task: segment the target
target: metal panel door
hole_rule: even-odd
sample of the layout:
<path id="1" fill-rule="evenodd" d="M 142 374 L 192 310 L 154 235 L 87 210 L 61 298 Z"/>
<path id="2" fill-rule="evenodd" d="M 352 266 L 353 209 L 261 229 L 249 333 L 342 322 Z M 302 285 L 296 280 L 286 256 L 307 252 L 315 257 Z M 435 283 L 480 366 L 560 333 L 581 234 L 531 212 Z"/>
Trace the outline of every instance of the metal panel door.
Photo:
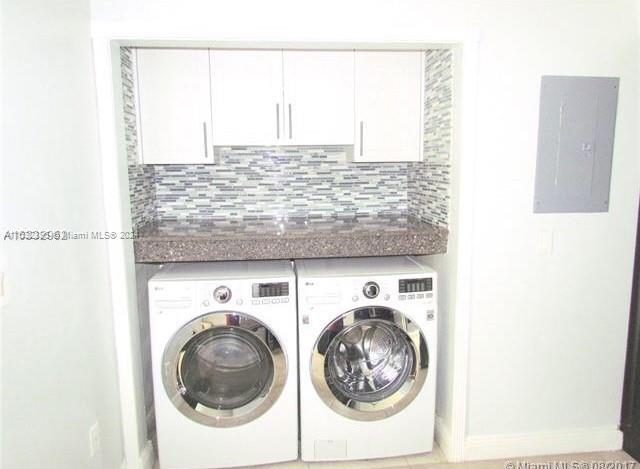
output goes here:
<path id="1" fill-rule="evenodd" d="M 536 174 L 534 212 L 539 213 L 568 212 L 604 212 L 608 210 L 610 181 L 618 87 L 618 78 L 542 76 Z"/>

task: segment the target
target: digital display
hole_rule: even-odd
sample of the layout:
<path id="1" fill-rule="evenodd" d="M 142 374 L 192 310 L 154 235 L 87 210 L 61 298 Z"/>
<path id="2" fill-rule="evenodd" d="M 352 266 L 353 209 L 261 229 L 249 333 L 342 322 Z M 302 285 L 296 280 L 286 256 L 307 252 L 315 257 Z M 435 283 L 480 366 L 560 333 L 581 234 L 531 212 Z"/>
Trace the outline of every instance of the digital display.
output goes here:
<path id="1" fill-rule="evenodd" d="M 289 295 L 289 282 L 280 282 L 278 283 L 259 283 L 252 285 L 252 296 L 255 298 L 270 297 L 285 296 Z"/>
<path id="2" fill-rule="evenodd" d="M 433 278 L 422 278 L 420 279 L 401 279 L 399 282 L 399 293 L 408 293 L 419 292 L 432 291 L 433 287 Z"/>

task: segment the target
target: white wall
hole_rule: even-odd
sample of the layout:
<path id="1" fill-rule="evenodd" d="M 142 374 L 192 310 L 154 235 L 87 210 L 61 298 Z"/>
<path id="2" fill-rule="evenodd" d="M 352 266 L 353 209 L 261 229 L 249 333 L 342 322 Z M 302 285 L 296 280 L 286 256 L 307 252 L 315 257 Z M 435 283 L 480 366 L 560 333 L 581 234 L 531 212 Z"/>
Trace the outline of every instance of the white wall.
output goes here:
<path id="1" fill-rule="evenodd" d="M 471 328 L 468 431 L 472 435 L 523 434 L 523 438 L 541 439 L 551 430 L 564 431 L 567 441 L 586 430 L 603 445 L 616 445 L 614 440 L 620 413 L 626 333 L 629 309 L 639 178 L 638 153 L 638 67 L 634 2 L 562 2 L 505 2 L 499 11 L 478 9 L 477 19 L 483 26 L 479 96 L 478 142 L 480 151 L 477 170 L 473 271 L 473 303 Z M 532 208 L 540 79 L 542 74 L 612 76 L 621 77 L 609 213 L 598 214 L 532 215 Z M 549 256 L 542 253 L 537 245 L 547 229 L 553 232 L 553 250 Z M 473 452 L 479 457 L 495 455 L 481 448 L 489 442 L 472 439 Z"/>
<path id="2" fill-rule="evenodd" d="M 619 416 L 639 177 L 637 152 L 638 50 L 636 1 L 630 0 L 431 1 L 415 0 L 396 2 L 358 0 L 351 2 L 238 1 L 216 2 L 190 0 L 178 3 L 123 0 L 92 0 L 93 33 L 116 32 L 123 37 L 191 38 L 240 40 L 327 41 L 370 41 L 417 40 L 450 28 L 480 28 L 477 133 L 473 233 L 473 252 L 465 261 L 472 262 L 472 309 L 455 313 L 472 315 L 467 428 L 470 457 L 496 456 L 495 451 L 514 452 L 501 436 L 508 435 L 520 437 L 517 452 L 559 451 L 571 446 L 553 446 L 559 434 L 595 449 L 618 444 L 616 429 Z M 622 77 L 609 212 L 604 214 L 532 215 L 532 208 L 540 76 L 544 74 L 601 75 Z M 537 250 L 541 231 L 554 230 L 553 253 L 545 256 Z M 497 441 L 489 453 L 477 450 Z"/>
<path id="3" fill-rule="evenodd" d="M 8 300 L 2 311 L 2 466 L 8 468 L 89 468 L 104 469 L 119 468 L 123 458 L 106 251 L 104 242 L 86 241 L 4 241 L 2 245 Z M 84 0 L 25 0 L 2 3 L 2 108 L 3 126 L 1 198 L 2 206 L 1 231 L 12 229 L 67 229 L 79 232 L 105 229 L 99 168 L 95 98 L 89 25 L 89 3 Z M 94 460 L 89 458 L 88 430 L 96 421 L 99 425 L 102 449 Z"/>

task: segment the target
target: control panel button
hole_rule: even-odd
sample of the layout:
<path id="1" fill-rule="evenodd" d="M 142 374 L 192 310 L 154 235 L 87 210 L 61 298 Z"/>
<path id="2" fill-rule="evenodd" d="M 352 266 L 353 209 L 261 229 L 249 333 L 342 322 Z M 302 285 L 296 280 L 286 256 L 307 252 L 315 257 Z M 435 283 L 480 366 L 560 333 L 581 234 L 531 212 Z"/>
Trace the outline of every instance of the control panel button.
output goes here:
<path id="1" fill-rule="evenodd" d="M 390 296 L 389 294 L 385 294 L 384 296 L 384 300 L 388 301 L 389 299 L 390 301 Z"/>
<path id="2" fill-rule="evenodd" d="M 378 284 L 375 282 L 370 281 L 365 284 L 363 288 L 363 293 L 366 298 L 372 299 L 377 297 L 380 292 L 380 288 Z"/>
<path id="3" fill-rule="evenodd" d="M 280 303 L 280 299 L 279 298 L 275 298 L 271 300 L 271 303 L 274 304 L 278 304 Z"/>
<path id="4" fill-rule="evenodd" d="M 407 299 L 409 300 L 413 300 L 415 299 L 415 295 L 413 294 L 409 294 L 411 295 L 407 295 Z"/>
<path id="5" fill-rule="evenodd" d="M 252 300 L 252 305 L 258 305 L 260 304 L 260 300 Z"/>
<path id="6" fill-rule="evenodd" d="M 236 302 L 237 305 L 241 305 L 243 304 L 243 300 L 241 299 L 237 299 Z"/>
<path id="7" fill-rule="evenodd" d="M 270 299 L 263 299 L 262 302 L 262 304 L 270 304 Z"/>
<path id="8" fill-rule="evenodd" d="M 424 294 L 420 293 L 422 294 L 417 294 L 416 297 L 418 299 L 422 299 L 424 298 Z"/>
<path id="9" fill-rule="evenodd" d="M 210 304 L 209 300 L 204 300 L 202 303 L 202 304 L 204 307 L 208 307 Z"/>
<path id="10" fill-rule="evenodd" d="M 281 301 L 281 303 L 287 303 L 289 302 L 289 298 L 282 298 Z"/>
<path id="11" fill-rule="evenodd" d="M 228 287 L 224 286 L 220 286 L 215 289 L 213 295 L 215 300 L 219 303 L 226 303 L 230 300 L 232 295 L 231 291 Z"/>
<path id="12" fill-rule="evenodd" d="M 399 300 L 404 301 L 402 300 L 406 300 L 406 295 L 399 295 Z"/>
<path id="13" fill-rule="evenodd" d="M 427 320 L 433 320 L 435 318 L 435 314 L 433 310 L 428 310 L 427 313 Z"/>
<path id="14" fill-rule="evenodd" d="M 356 295 L 355 294 L 352 298 L 353 303 L 354 302 L 358 301 L 359 297 Z"/>

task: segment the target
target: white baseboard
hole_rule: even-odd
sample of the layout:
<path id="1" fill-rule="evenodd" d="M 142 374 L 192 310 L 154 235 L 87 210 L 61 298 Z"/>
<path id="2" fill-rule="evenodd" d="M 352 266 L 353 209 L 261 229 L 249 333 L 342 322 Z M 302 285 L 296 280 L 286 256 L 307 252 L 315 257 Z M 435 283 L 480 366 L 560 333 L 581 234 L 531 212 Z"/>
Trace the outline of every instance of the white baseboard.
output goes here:
<path id="1" fill-rule="evenodd" d="M 139 463 L 138 467 L 141 469 L 153 469 L 155 460 L 154 448 L 151 440 L 148 440 L 145 446 L 141 452 L 139 458 Z"/>
<path id="2" fill-rule="evenodd" d="M 500 459 L 504 458 L 559 454 L 619 450 L 622 446 L 622 433 L 615 427 L 596 427 L 591 428 L 523 434 L 475 436 L 468 436 L 465 441 L 465 460 Z"/>
<path id="3" fill-rule="evenodd" d="M 446 460 L 447 461 L 453 461 L 454 459 L 450 429 L 448 427 L 444 422 L 441 417 L 436 415 L 435 420 L 435 439 L 438 445 Z"/>

